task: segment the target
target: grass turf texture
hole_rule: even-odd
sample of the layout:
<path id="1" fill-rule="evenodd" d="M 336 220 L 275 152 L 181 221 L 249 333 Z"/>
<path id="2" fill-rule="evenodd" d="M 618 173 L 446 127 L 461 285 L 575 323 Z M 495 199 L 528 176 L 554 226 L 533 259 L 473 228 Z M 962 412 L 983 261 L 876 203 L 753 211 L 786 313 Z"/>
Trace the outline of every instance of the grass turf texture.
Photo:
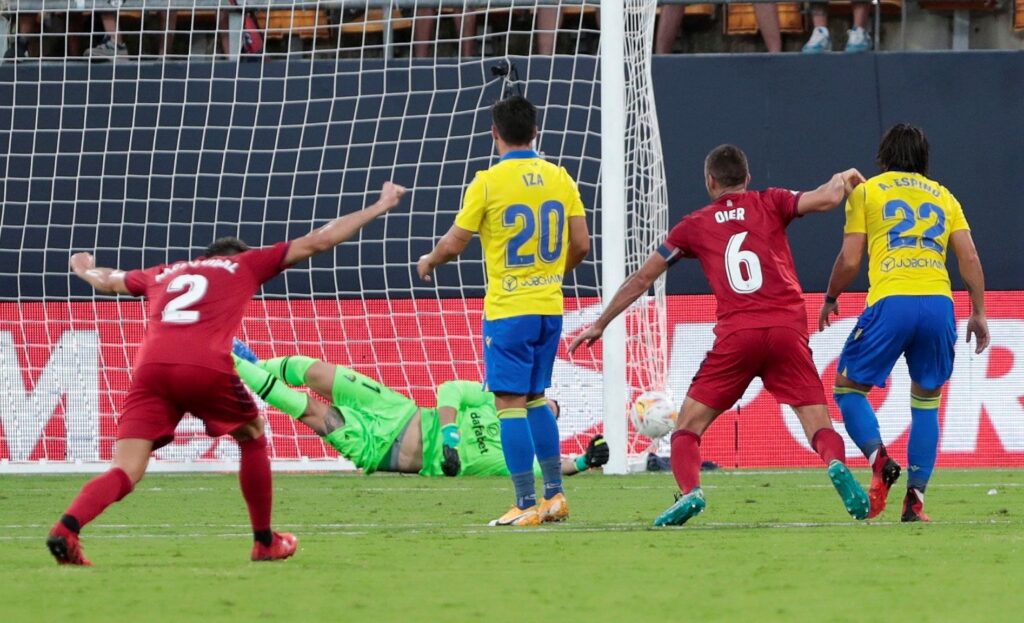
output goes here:
<path id="1" fill-rule="evenodd" d="M 622 477 L 580 476 L 565 481 L 573 518 L 565 524 L 533 529 L 487 528 L 484 523 L 504 512 L 512 494 L 505 479 L 426 479 L 417 477 L 317 474 L 275 476 L 275 526 L 298 534 L 301 546 L 295 558 L 281 563 L 249 563 L 251 538 L 235 475 L 151 475 L 131 495 L 85 529 L 83 545 L 94 569 L 57 567 L 43 546 L 46 531 L 85 480 L 85 476 L 0 476 L 0 618 L 4 621 L 452 621 L 519 621 L 535 618 L 564 621 L 915 621 L 1011 621 L 1024 609 L 1024 471 L 939 471 L 928 493 L 927 510 L 936 522 L 928 526 L 898 523 L 902 488 L 893 489 L 888 510 L 877 520 L 860 524 L 847 517 L 823 470 L 775 473 L 706 473 L 707 511 L 683 528 L 649 529 L 652 518 L 672 502 L 673 479 L 663 474 Z"/>

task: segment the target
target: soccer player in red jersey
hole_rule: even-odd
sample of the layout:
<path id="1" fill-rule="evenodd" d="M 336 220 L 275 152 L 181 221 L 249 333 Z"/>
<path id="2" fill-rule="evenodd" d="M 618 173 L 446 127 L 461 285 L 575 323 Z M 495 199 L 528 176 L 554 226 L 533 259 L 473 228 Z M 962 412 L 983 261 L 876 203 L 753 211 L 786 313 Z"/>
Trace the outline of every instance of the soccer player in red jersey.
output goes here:
<path id="1" fill-rule="evenodd" d="M 656 279 L 681 257 L 698 258 L 717 301 L 716 340 L 692 382 L 671 438 L 671 466 L 681 492 L 675 504 L 655 519 L 655 525 L 681 525 L 704 509 L 705 502 L 699 479 L 701 435 L 721 413 L 733 407 L 755 376 L 762 378 L 766 388 L 781 402 L 793 406 L 814 449 L 829 467 L 828 472 L 849 513 L 859 520 L 867 517 L 868 497 L 845 466 L 844 441 L 832 427 L 821 380 L 814 365 L 808 341 L 807 314 L 785 229 L 797 217 L 834 208 L 864 178 L 854 168 L 837 174 L 814 191 L 799 193 L 776 188 L 759 191 L 747 190 L 750 179 L 745 153 L 733 145 L 721 145 L 710 152 L 705 161 L 705 183 L 713 203 L 686 216 L 669 233 L 663 245 L 650 256 L 639 270 L 629 276 L 596 322 L 573 340 L 569 353 L 583 343 L 592 344 L 601 337 L 606 326 L 649 289 Z"/>
<path id="2" fill-rule="evenodd" d="M 112 504 L 128 495 L 145 473 L 152 451 L 171 442 L 178 422 L 187 411 L 203 421 L 209 436 L 232 435 L 240 448 L 240 486 L 249 511 L 254 536 L 253 561 L 285 559 L 294 553 L 298 544 L 295 536 L 271 531 L 272 479 L 263 422 L 251 397 L 236 374 L 231 354 L 233 336 L 238 332 L 247 304 L 262 284 L 294 264 L 331 249 L 355 235 L 365 225 L 396 206 L 405 192 L 404 188 L 387 181 L 376 204 L 339 218 L 302 237 L 253 250 L 238 238 L 222 238 L 214 242 L 200 258 L 131 271 L 96 267 L 90 253 L 77 253 L 70 258 L 72 271 L 100 292 L 144 296 L 149 300 L 147 333 L 136 359 L 132 382 L 119 422 L 112 469 L 88 482 L 50 532 L 46 545 L 59 564 L 88 565 L 79 541 L 79 531 Z"/>

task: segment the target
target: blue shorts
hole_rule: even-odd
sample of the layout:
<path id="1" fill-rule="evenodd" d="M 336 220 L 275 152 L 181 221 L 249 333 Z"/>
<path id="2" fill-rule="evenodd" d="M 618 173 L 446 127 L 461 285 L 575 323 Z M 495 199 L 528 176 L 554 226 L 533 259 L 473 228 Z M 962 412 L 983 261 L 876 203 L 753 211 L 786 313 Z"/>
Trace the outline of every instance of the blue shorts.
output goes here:
<path id="1" fill-rule="evenodd" d="M 947 296 L 931 296 L 891 296 L 881 299 L 862 313 L 853 331 L 846 342 L 838 363 L 838 372 L 857 384 L 884 387 L 894 365 L 901 355 L 905 355 L 912 380 L 926 390 L 938 389 L 949 379 L 953 367 L 956 338 L 956 326 L 952 302 Z"/>
<path id="2" fill-rule="evenodd" d="M 561 338 L 562 316 L 542 315 L 525 315 L 493 320 L 483 319 L 484 357 L 486 373 L 485 386 L 488 391 L 521 395 L 540 395 L 550 386 L 554 363 Z"/>

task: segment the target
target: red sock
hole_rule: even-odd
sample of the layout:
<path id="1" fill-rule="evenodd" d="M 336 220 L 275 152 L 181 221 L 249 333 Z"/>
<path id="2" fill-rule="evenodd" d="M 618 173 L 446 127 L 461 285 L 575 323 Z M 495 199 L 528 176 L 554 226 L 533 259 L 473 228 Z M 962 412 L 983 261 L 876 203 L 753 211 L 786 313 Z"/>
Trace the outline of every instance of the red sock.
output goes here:
<path id="1" fill-rule="evenodd" d="M 270 461 L 267 449 L 267 440 L 264 434 L 258 438 L 238 443 L 241 455 L 239 477 L 241 491 L 248 507 L 251 522 L 254 533 L 266 533 L 270 530 L 272 502 L 272 477 Z"/>
<path id="2" fill-rule="evenodd" d="M 812 447 L 827 465 L 833 460 L 838 460 L 845 463 L 845 445 L 843 439 L 834 429 L 828 428 L 821 428 L 813 435 L 811 443 Z"/>
<path id="3" fill-rule="evenodd" d="M 123 498 L 133 490 L 133 484 L 127 473 L 119 467 L 114 467 L 86 483 L 65 513 L 65 517 L 70 517 L 73 521 L 73 525 L 68 525 L 68 521 L 62 521 L 69 529 L 76 532 L 101 514 L 107 507 Z"/>
<path id="4" fill-rule="evenodd" d="M 670 461 L 673 473 L 681 492 L 688 493 L 700 484 L 700 471 L 701 459 L 699 447 L 700 443 L 700 436 L 690 431 L 680 429 L 673 432 L 671 436 L 671 454 Z"/>

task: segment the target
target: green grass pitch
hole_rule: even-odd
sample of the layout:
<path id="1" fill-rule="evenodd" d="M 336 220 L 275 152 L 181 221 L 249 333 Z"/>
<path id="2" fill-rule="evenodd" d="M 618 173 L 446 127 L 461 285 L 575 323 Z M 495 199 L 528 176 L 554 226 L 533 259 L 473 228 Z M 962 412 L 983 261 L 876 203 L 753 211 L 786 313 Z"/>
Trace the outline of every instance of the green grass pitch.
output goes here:
<path id="1" fill-rule="evenodd" d="M 275 525 L 298 534 L 301 549 L 293 559 L 279 563 L 250 563 L 247 516 L 233 474 L 148 476 L 128 499 L 115 506 L 85 531 L 84 547 L 95 568 L 58 568 L 44 548 L 45 532 L 87 477 L 83 476 L 0 476 L 0 621 L 302 621 L 433 622 L 554 620 L 559 621 L 850 621 L 1020 621 L 1024 601 L 1024 470 L 938 471 L 929 492 L 927 510 L 936 521 L 930 525 L 901 525 L 897 519 L 902 490 L 893 490 L 889 508 L 878 520 L 859 524 L 846 516 L 823 471 L 711 473 L 704 476 L 709 509 L 684 528 L 649 529 L 652 518 L 671 502 L 675 482 L 664 473 L 624 477 L 580 476 L 565 481 L 573 515 L 567 524 L 524 530 L 487 528 L 485 523 L 505 510 L 511 490 L 505 479 L 430 479 L 384 475 L 282 474 L 275 477 Z"/>

